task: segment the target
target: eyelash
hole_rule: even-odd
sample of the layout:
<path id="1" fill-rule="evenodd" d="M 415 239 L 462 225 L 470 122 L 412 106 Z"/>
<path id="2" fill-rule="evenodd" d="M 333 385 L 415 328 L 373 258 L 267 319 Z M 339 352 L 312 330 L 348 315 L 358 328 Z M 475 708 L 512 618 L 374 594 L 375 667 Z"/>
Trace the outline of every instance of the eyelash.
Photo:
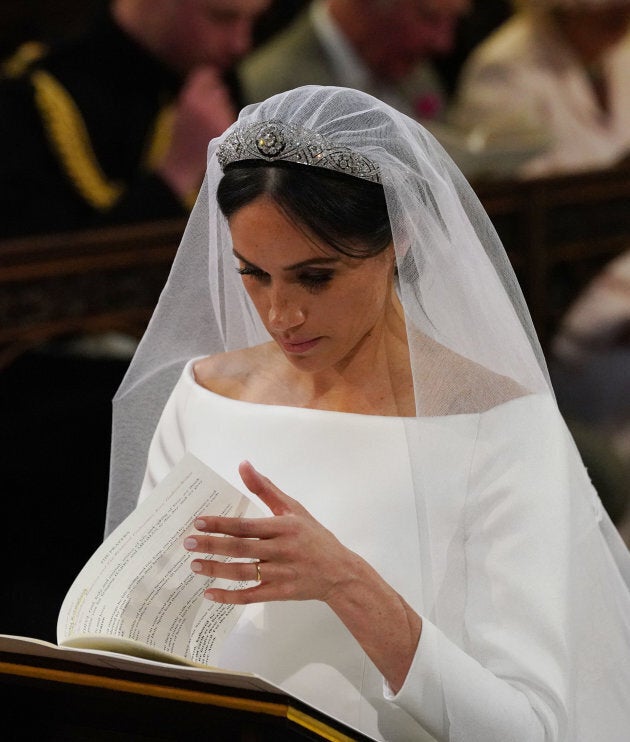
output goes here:
<path id="1" fill-rule="evenodd" d="M 244 267 L 236 269 L 238 274 L 242 276 L 251 276 L 259 280 L 263 280 L 268 275 L 259 269 Z"/>
<path id="2" fill-rule="evenodd" d="M 310 291 L 316 291 L 324 288 L 333 278 L 333 271 L 319 271 L 316 273 L 310 273 L 298 274 L 298 283 L 303 287 Z M 256 280 L 263 282 L 269 278 L 268 274 L 257 268 L 241 267 L 236 270 L 242 276 L 250 276 Z"/>

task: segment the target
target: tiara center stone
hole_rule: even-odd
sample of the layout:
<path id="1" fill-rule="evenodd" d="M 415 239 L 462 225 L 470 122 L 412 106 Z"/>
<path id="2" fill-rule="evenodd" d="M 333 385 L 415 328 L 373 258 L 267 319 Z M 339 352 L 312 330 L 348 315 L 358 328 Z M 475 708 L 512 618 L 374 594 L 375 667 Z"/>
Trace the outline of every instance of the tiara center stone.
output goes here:
<path id="1" fill-rule="evenodd" d="M 269 125 L 260 130 L 256 138 L 256 146 L 260 153 L 268 157 L 276 157 L 285 149 L 286 143 L 284 136 L 277 127 Z"/>

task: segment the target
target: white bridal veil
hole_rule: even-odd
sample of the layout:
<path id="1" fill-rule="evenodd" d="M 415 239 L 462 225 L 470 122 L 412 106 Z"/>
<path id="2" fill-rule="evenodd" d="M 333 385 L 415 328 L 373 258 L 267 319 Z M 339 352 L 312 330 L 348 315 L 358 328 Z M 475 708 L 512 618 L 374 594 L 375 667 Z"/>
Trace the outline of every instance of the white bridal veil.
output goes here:
<path id="1" fill-rule="evenodd" d="M 562 630 L 552 649 L 541 636 L 540 646 L 522 647 L 524 666 L 547 663 L 553 654 L 554 692 L 512 672 L 513 665 L 487 651 L 494 639 L 478 640 L 472 598 L 449 593 L 450 573 L 469 570 L 469 552 L 450 553 L 443 541 L 441 492 L 424 484 L 436 480 L 435 462 L 426 458 L 427 441 L 410 418 L 407 438 L 415 491 L 408 493 L 416 512 L 419 562 L 407 567 L 422 579 L 422 615 L 449 636 L 455 613 L 463 628 L 455 641 L 440 646 L 440 660 L 446 667 L 453 651 L 462 652 L 484 667 L 500 699 L 504 686 L 550 712 L 554 722 L 544 721 L 548 740 L 623 742 L 630 733 L 630 556 L 600 504 L 554 402 L 543 357 L 522 294 L 500 240 L 471 188 L 438 143 L 416 122 L 366 94 L 348 89 L 306 86 L 245 108 L 228 132 L 210 143 L 206 178 L 152 320 L 115 399 L 111 476 L 107 531 L 117 525 L 134 506 L 143 477 L 150 440 L 161 411 L 187 359 L 257 344 L 269 340 L 235 272 L 228 227 L 216 204 L 215 192 L 222 173 L 216 149 L 235 129 L 276 120 L 321 135 L 332 150 L 338 144 L 368 159 L 378 170 L 385 191 L 398 265 L 399 290 L 407 321 L 418 417 L 434 419 L 436 437 L 463 434 L 453 421 L 492 409 L 514 396 L 541 398 L 549 414 L 522 430 L 500 429 L 475 443 L 487 452 L 487 477 L 498 481 L 505 473 L 493 471 L 493 453 L 510 449 L 517 471 L 526 471 L 532 487 L 506 488 L 482 519 L 474 509 L 461 518 L 461 529 L 471 529 L 461 542 L 473 548 L 476 530 L 498 531 L 525 565 L 548 561 L 549 572 L 532 573 L 522 611 L 530 611 L 533 628 L 550 613 Z M 487 727 L 488 718 L 469 707 L 493 703 L 490 698 L 478 698 L 477 688 L 462 688 L 445 674 L 441 703 L 443 723 L 434 734 L 461 742 L 520 739 L 516 722 L 513 737 Z M 559 536 L 551 538 L 536 532 L 520 537 L 530 500 L 542 504 Z M 536 479 L 538 455 L 552 456 L 554 477 Z M 500 602 L 503 582 L 488 587 L 488 595 Z M 465 478 L 468 461 L 448 461 L 449 469 L 460 467 Z M 511 630 L 499 625 L 494 633 Z"/>

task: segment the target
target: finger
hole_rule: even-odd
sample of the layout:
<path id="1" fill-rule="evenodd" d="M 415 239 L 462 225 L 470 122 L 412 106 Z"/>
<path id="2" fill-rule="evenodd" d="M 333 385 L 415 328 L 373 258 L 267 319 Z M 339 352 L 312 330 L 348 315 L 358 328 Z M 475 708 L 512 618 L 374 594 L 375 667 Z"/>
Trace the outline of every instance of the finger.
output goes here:
<path id="1" fill-rule="evenodd" d="M 208 559 L 196 559 L 191 562 L 190 567 L 193 572 L 199 575 L 210 578 L 220 578 L 237 582 L 253 582 L 260 583 L 259 576 L 263 577 L 257 562 L 235 562 L 231 561 L 225 562 Z"/>
<path id="2" fill-rule="evenodd" d="M 212 586 L 204 590 L 204 597 L 219 603 L 240 604 L 245 604 L 257 602 L 282 601 L 300 599 L 294 581 L 290 580 L 287 571 L 265 562 L 259 562 L 261 581 L 254 585 L 239 589 L 225 589 Z M 249 564 L 250 570 L 256 565 Z"/>
<path id="3" fill-rule="evenodd" d="M 209 600 L 219 603 L 238 605 L 245 605 L 270 600 L 261 592 L 262 588 L 258 585 L 240 590 L 230 590 L 210 588 L 204 592 L 204 597 Z"/>
<path id="4" fill-rule="evenodd" d="M 243 461 L 239 466 L 239 473 L 245 486 L 254 494 L 255 494 L 268 506 L 275 515 L 281 515 L 293 512 L 295 501 L 280 490 L 266 477 L 259 473 L 249 461 Z"/>
<path id="5" fill-rule="evenodd" d="M 279 591 L 271 585 L 268 586 L 262 583 L 242 589 L 231 590 L 215 588 L 211 587 L 204 591 L 204 597 L 215 602 L 220 603 L 239 605 L 244 605 L 261 602 L 267 602 L 287 600 L 283 593 Z"/>
<path id="6" fill-rule="evenodd" d="M 257 518 L 239 518 L 219 516 L 200 516 L 194 520 L 194 527 L 199 531 L 210 534 L 222 534 L 247 539 L 262 539 L 271 538 L 278 535 L 282 529 L 277 517 Z"/>
<path id="7" fill-rule="evenodd" d="M 251 559 L 260 557 L 260 541 L 256 539 L 243 539 L 231 537 L 215 536 L 189 536 L 184 541 L 183 545 L 186 550 L 197 553 L 239 558 L 247 558 Z"/>
<path id="8" fill-rule="evenodd" d="M 188 551 L 193 553 L 220 556 L 243 559 L 259 559 L 265 561 L 273 559 L 278 559 L 284 563 L 294 560 L 294 556 L 290 550 L 280 545 L 273 539 L 241 539 L 237 537 L 209 536 L 195 535 L 186 538 L 183 543 L 184 548 Z"/>

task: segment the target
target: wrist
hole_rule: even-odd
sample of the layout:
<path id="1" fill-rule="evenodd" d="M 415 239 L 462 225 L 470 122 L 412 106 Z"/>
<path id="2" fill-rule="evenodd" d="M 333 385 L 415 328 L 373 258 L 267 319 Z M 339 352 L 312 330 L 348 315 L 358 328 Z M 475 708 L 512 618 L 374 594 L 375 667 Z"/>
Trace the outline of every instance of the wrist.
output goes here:
<path id="1" fill-rule="evenodd" d="M 404 682 L 416 652 L 422 629 L 422 619 L 393 587 L 386 582 L 368 563 L 352 552 L 345 568 L 349 576 L 333 589 L 325 601 L 358 642 L 382 674 L 394 693 L 398 692 Z"/>

